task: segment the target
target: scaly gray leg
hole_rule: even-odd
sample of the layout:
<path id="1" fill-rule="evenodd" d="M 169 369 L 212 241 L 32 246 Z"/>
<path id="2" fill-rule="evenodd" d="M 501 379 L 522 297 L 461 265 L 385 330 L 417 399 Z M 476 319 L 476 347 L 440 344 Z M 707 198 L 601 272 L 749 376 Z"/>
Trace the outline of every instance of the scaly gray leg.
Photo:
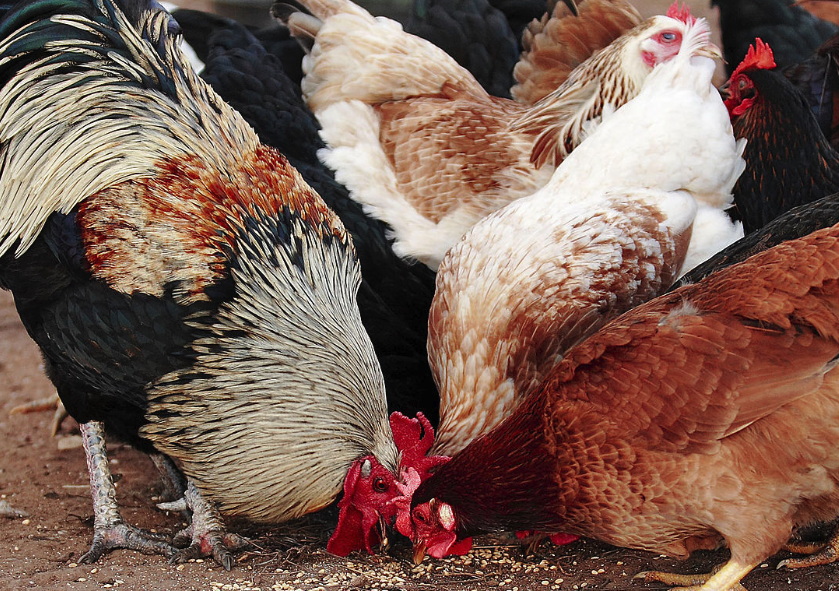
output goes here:
<path id="1" fill-rule="evenodd" d="M 230 551 L 240 549 L 250 544 L 247 539 L 236 534 L 227 532 L 218 510 L 200 494 L 193 482 L 189 481 L 183 498 L 171 503 L 159 503 L 158 507 L 165 510 L 181 511 L 187 509 L 192 510 L 192 519 L 190 525 L 175 536 L 174 540 L 175 546 L 190 545 L 171 557 L 171 562 L 182 562 L 195 558 L 212 555 L 215 561 L 229 571 L 232 567 L 235 561 Z"/>
<path id="2" fill-rule="evenodd" d="M 119 548 L 129 549 L 151 554 L 173 555 L 176 551 L 162 536 L 125 524 L 119 512 L 114 485 L 107 459 L 103 423 L 95 421 L 91 421 L 80 426 L 90 479 L 90 486 L 94 510 L 94 537 L 90 550 L 80 558 L 79 563 L 93 563 L 108 551 Z"/>
<path id="3" fill-rule="evenodd" d="M 163 480 L 167 495 L 169 499 L 178 499 L 184 496 L 187 485 L 187 479 L 180 470 L 168 456 L 158 453 L 150 453 L 149 457 L 155 465 Z"/>

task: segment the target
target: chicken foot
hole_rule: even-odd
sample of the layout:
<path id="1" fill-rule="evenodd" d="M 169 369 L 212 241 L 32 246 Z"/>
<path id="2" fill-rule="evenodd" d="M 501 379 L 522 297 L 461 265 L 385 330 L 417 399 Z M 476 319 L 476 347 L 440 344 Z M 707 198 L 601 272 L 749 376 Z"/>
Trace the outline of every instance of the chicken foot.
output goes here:
<path id="1" fill-rule="evenodd" d="M 778 569 L 785 567 L 793 569 L 830 564 L 839 560 L 839 526 L 837 526 L 829 537 L 826 542 L 804 543 L 789 543 L 784 546 L 784 549 L 793 553 L 810 555 L 803 558 L 793 558 L 782 560 L 777 566 Z"/>
<path id="2" fill-rule="evenodd" d="M 164 454 L 156 453 L 151 453 L 149 456 L 162 478 L 165 489 L 165 493 L 168 499 L 180 499 L 184 494 L 187 487 L 187 479 L 170 458 Z"/>
<path id="3" fill-rule="evenodd" d="M 80 426 L 89 474 L 94 513 L 94 537 L 90 550 L 79 559 L 79 563 L 93 563 L 110 550 L 121 548 L 129 549 L 149 554 L 173 555 L 177 550 L 167 542 L 165 537 L 126 524 L 121 517 L 116 500 L 116 493 L 107 458 L 103 423 L 96 421 L 91 421 Z"/>
<path id="4" fill-rule="evenodd" d="M 50 428 L 52 437 L 56 436 L 63 422 L 69 415 L 60 399 L 56 394 L 50 397 L 33 401 L 16 406 L 10 410 L 10 415 L 35 413 L 38 412 L 53 411 L 53 417 Z"/>
<path id="5" fill-rule="evenodd" d="M 742 564 L 732 559 L 725 564 L 715 569 L 709 574 L 685 575 L 656 571 L 647 571 L 639 573 L 633 577 L 648 582 L 656 581 L 673 586 L 670 591 L 748 591 L 740 584 L 740 580 L 754 568 L 755 564 L 747 565 Z"/>
<path id="6" fill-rule="evenodd" d="M 177 501 L 157 504 L 160 509 L 178 511 L 190 510 L 192 514 L 191 524 L 174 537 L 175 546 L 189 545 L 176 553 L 170 560 L 174 562 L 184 562 L 190 559 L 212 555 L 215 561 L 229 571 L 235 562 L 231 552 L 245 547 L 250 543 L 248 539 L 237 534 L 227 532 L 220 515 L 216 508 L 202 496 L 193 483 L 189 480 L 183 497 Z"/>

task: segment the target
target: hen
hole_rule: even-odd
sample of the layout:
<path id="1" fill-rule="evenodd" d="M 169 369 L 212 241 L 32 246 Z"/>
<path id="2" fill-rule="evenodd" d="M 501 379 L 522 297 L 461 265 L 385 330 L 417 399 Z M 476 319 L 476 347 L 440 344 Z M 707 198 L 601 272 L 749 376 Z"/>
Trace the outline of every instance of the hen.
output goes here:
<path id="1" fill-rule="evenodd" d="M 806 100 L 781 73 L 776 71 L 773 53 L 767 44 L 758 39 L 732 75 L 726 86 L 726 104 L 731 115 L 735 137 L 747 140 L 745 153 L 746 169 L 734 189 L 735 214 L 743 221 L 744 230 L 747 234 L 756 230 L 786 211 L 798 205 L 808 203 L 839 191 L 839 156 L 824 136 Z"/>
<path id="2" fill-rule="evenodd" d="M 493 7 L 488 0 L 415 0 L 410 17 L 404 24 L 405 31 L 429 41 L 439 47 L 473 75 L 475 79 L 490 95 L 509 98 L 513 82 L 512 71 L 520 55 L 519 36 L 514 33 L 505 14 Z M 545 10 L 543 5 L 535 19 Z"/>
<path id="3" fill-rule="evenodd" d="M 3 156 L 0 171 L 0 286 L 12 291 L 22 322 L 43 353 L 46 369 L 69 413 L 81 423 L 94 503 L 94 542 L 82 561 L 93 561 L 110 549 L 124 547 L 173 555 L 169 542 L 127 525 L 120 516 L 106 458 L 103 428 L 143 450 L 170 457 L 190 480 L 184 498 L 194 515 L 185 535 L 191 546 L 174 556 L 180 559 L 208 552 L 229 569 L 237 538 L 225 532 L 220 514 L 242 516 L 260 522 L 281 522 L 328 505 L 338 496 L 348 472 L 375 493 L 356 508 L 375 524 L 399 472 L 399 453 L 387 418 L 383 376 L 359 316 L 355 298 L 361 279 L 354 248 L 341 223 L 280 153 L 262 144 L 243 120 L 195 75 L 176 46 L 177 26 L 168 14 L 148 4 L 42 0 L 18 4 L 0 23 L 0 134 Z"/>
<path id="4" fill-rule="evenodd" d="M 703 591 L 735 590 L 740 579 L 782 547 L 796 526 L 836 517 L 839 512 L 839 452 L 834 444 L 839 436 L 839 372 L 835 369 L 839 346 L 839 226 L 779 246 L 627 312 L 569 352 L 544 381 L 501 425 L 437 469 L 413 494 L 412 513 L 399 515 L 400 528 L 413 536 L 417 559 L 427 550 L 434 557 L 447 555 L 456 539 L 484 531 L 521 529 L 562 530 L 619 545 L 679 557 L 726 543 L 732 558 L 710 577 L 689 577 L 687 581 L 659 572 L 643 576 Z"/>
<path id="5" fill-rule="evenodd" d="M 429 317 L 429 359 L 441 394 L 440 419 L 434 451 L 450 456 L 501 421 L 576 341 L 582 340 L 610 317 L 666 291 L 684 265 L 685 270 L 743 235 L 722 210 L 730 204 L 732 187 L 743 168 L 742 143 L 736 145 L 727 111 L 711 81 L 717 48 L 710 43 L 710 31 L 704 19 L 688 25 L 678 56 L 652 70 L 639 95 L 610 116 L 559 166 L 550 182 L 536 194 L 520 199 L 479 222 L 447 254 L 437 275 L 437 289 Z"/>
<path id="6" fill-rule="evenodd" d="M 470 74 L 434 45 L 404 33 L 398 24 L 383 18 L 376 19 L 348 0 L 311 0 L 304 3 L 323 23 L 300 13 L 281 15 L 297 36 L 311 35 L 315 42 L 304 62 L 303 94 L 323 127 L 322 135 L 329 147 L 321 157 L 372 215 L 389 223 L 395 238 L 393 249 L 402 257 L 417 259 L 436 269 L 445 252 L 477 221 L 515 199 L 531 194 L 548 181 L 554 166 L 580 141 L 587 121 L 599 118 L 605 104 L 618 106 L 635 95 L 654 65 L 675 56 L 691 17 L 673 6 L 669 16 L 656 16 L 633 29 L 575 69 L 565 84 L 533 107 L 489 96 Z"/>

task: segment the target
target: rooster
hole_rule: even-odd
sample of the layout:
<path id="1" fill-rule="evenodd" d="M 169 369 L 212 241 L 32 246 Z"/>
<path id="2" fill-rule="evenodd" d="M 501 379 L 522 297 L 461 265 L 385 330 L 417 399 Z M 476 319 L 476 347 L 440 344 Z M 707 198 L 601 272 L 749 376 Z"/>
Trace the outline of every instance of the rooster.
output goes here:
<path id="1" fill-rule="evenodd" d="M 839 506 L 839 371 L 835 370 L 839 347 L 839 227 L 835 226 L 779 246 L 627 312 L 573 349 L 507 420 L 439 468 L 413 492 L 411 513 L 401 512 L 397 523 L 415 539 L 415 555 L 419 560 L 426 549 L 434 558 L 448 554 L 457 540 L 479 532 L 516 529 L 562 530 L 618 545 L 679 557 L 726 543 L 732 552 L 727 564 L 710 576 L 684 579 L 662 573 L 644 573 L 644 578 L 704 591 L 735 590 L 741 578 L 783 546 L 796 526 L 836 517 Z"/>
<path id="2" fill-rule="evenodd" d="M 477 223 L 446 255 L 437 276 L 437 287 L 429 318 L 429 358 L 440 392 L 441 418 L 433 450 L 450 456 L 501 421 L 575 342 L 584 338 L 612 316 L 664 292 L 681 272 L 742 236 L 739 225 L 732 225 L 724 209 L 731 203 L 731 189 L 743 169 L 742 144 L 734 141 L 728 114 L 711 79 L 718 50 L 711 42 L 709 26 L 701 18 L 688 26 L 678 56 L 654 69 L 638 96 L 607 118 L 557 169 L 549 183 L 534 195 L 520 199 Z"/>
<path id="3" fill-rule="evenodd" d="M 299 87 L 285 73 L 286 63 L 269 54 L 263 43 L 240 23 L 214 15 L 188 10 L 179 10 L 174 13 L 187 41 L 200 36 L 204 43 L 203 58 L 206 64 L 201 77 L 254 128 L 262 142 L 281 151 L 338 217 L 352 237 L 362 271 L 362 283 L 357 296 L 361 317 L 382 366 L 388 398 L 388 409 L 412 416 L 421 411 L 435 426 L 438 420 L 439 397 L 428 365 L 426 348 L 428 312 L 434 292 L 435 274 L 424 265 L 405 261 L 395 255 L 386 236 L 386 224 L 365 215 L 360 205 L 350 198 L 347 189 L 336 182 L 331 171 L 318 160 L 317 151 L 324 147 L 318 135 L 317 122 L 302 100 Z"/>
<path id="4" fill-rule="evenodd" d="M 532 107 L 513 101 L 488 96 L 472 76 L 436 46 L 407 34 L 393 21 L 374 17 L 348 0 L 311 0 L 303 3 L 319 20 L 297 12 L 289 14 L 275 5 L 275 14 L 286 22 L 296 36 L 314 40 L 309 54 L 304 61 L 303 91 L 308 103 L 323 127 L 322 135 L 330 148 L 322 154 L 324 161 L 372 215 L 387 222 L 395 237 L 393 248 L 402 257 L 417 259 L 436 270 L 444 254 L 474 223 L 513 200 L 533 193 L 550 179 L 554 166 L 580 141 L 587 121 L 598 119 L 605 105 L 619 106 L 635 95 L 654 65 L 671 59 L 678 51 L 691 18 L 687 11 L 672 7 L 669 16 L 655 16 L 630 31 L 575 69 L 564 85 Z"/>
<path id="5" fill-rule="evenodd" d="M 742 219 L 745 233 L 753 232 L 786 211 L 796 206 L 814 201 L 839 191 L 839 156 L 824 136 L 805 98 L 775 67 L 774 55 L 770 47 L 758 39 L 735 70 L 725 87 L 727 97 L 725 101 L 732 120 L 735 137 L 747 140 L 744 157 L 748 166 L 733 190 L 737 217 Z"/>
<path id="6" fill-rule="evenodd" d="M 222 516 L 233 515 L 277 524 L 323 507 L 335 500 L 351 475 L 360 537 L 377 525 L 399 474 L 399 446 L 412 458 L 421 447 L 411 423 L 392 429 L 388 421 L 383 376 L 355 303 L 361 277 L 352 242 L 340 221 L 279 152 L 260 143 L 252 129 L 193 72 L 177 47 L 177 23 L 153 5 L 105 0 L 45 1 L 19 3 L 0 22 L 0 133 L 3 157 L 0 172 L 0 286 L 12 291 L 22 323 L 42 351 L 46 369 L 69 413 L 80 423 L 94 502 L 94 540 L 81 562 L 93 562 L 110 549 L 126 548 L 168 555 L 178 560 L 208 553 L 228 569 L 241 539 L 225 530 Z M 106 457 L 104 429 L 141 449 L 165 457 L 189 478 L 179 506 L 192 509 L 192 524 L 174 539 L 190 544 L 179 552 L 166 540 L 126 524 L 120 515 Z"/>

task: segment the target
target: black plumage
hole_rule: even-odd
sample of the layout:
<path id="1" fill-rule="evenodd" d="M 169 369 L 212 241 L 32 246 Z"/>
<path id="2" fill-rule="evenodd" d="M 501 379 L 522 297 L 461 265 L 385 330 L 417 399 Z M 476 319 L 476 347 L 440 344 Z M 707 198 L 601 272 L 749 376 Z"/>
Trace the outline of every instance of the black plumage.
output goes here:
<path id="1" fill-rule="evenodd" d="M 537 10 L 532 10 L 534 3 L 510 3 L 512 23 L 506 14 L 494 6 L 487 0 L 415 0 L 409 20 L 405 24 L 405 30 L 429 41 L 441 48 L 471 73 L 489 94 L 510 99 L 510 90 L 514 83 L 513 70 L 521 52 L 522 31 L 525 24 L 534 18 L 540 18 L 545 12 L 544 2 L 535 2 Z"/>
<path id="2" fill-rule="evenodd" d="M 720 8 L 720 26 L 727 71 L 729 76 L 745 56 L 749 46 L 759 37 L 775 50 L 778 66 L 782 68 L 799 63 L 809 58 L 827 38 L 837 32 L 837 27 L 831 23 L 819 19 L 801 8 L 794 5 L 794 0 L 712 0 L 711 5 Z"/>
<path id="3" fill-rule="evenodd" d="M 671 291 L 681 286 L 698 282 L 705 277 L 728 266 L 744 261 L 753 255 L 768 249 L 785 241 L 803 237 L 817 230 L 839 224 L 839 194 L 833 194 L 822 198 L 814 202 L 801 205 L 790 210 L 716 254 L 684 275 L 671 289 Z"/>
<path id="4" fill-rule="evenodd" d="M 745 151 L 746 168 L 735 186 L 734 195 L 736 214 L 742 220 L 746 234 L 757 230 L 780 215 L 796 206 L 812 202 L 839 191 L 839 156 L 823 135 L 806 99 L 782 74 L 774 70 L 747 68 L 732 78 L 728 91 L 732 96 L 728 100 L 730 110 L 734 109 L 733 124 L 735 138 L 748 140 Z M 738 102 L 742 107 L 742 112 L 738 114 Z"/>

